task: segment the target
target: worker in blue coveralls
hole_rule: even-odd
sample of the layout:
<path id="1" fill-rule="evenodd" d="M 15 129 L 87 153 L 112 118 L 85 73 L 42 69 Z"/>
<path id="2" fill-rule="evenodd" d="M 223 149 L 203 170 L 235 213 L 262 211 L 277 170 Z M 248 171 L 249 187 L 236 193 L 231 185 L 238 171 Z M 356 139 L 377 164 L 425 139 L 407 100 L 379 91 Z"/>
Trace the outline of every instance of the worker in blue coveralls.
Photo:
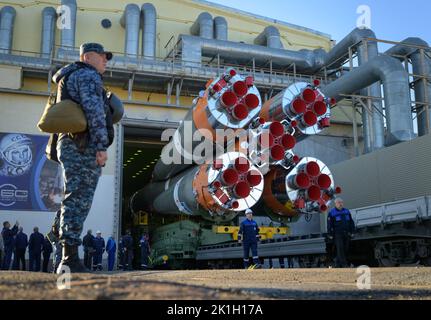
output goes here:
<path id="1" fill-rule="evenodd" d="M 257 224 L 253 219 L 253 213 L 251 209 L 246 209 L 245 213 L 246 219 L 240 223 L 240 228 L 238 234 L 238 241 L 243 244 L 244 260 L 244 267 L 247 269 L 249 266 L 249 252 L 251 248 L 252 253 L 254 268 L 261 268 L 259 261 L 257 250 L 257 246 L 259 238 L 260 238 L 259 233 L 259 228 Z"/>
<path id="2" fill-rule="evenodd" d="M 54 221 L 52 232 L 59 240 L 62 246 L 62 259 L 56 272 L 60 274 L 64 271 L 77 272 L 89 272 L 79 260 L 78 249 L 82 242 L 80 238 L 85 220 L 90 210 L 96 188 L 101 172 L 107 161 L 107 148 L 111 145 L 114 138 L 113 120 L 106 92 L 103 87 L 102 76 L 106 69 L 107 62 L 112 59 L 112 53 L 104 50 L 103 46 L 97 43 L 85 43 L 80 46 L 80 61 L 68 65 L 59 70 L 53 77 L 53 81 L 58 84 L 57 95 L 57 102 L 68 99 L 73 100 L 81 105 L 87 121 L 87 130 L 80 133 L 59 133 L 56 148 L 58 161 L 62 167 L 65 187 L 64 191 L 65 197 L 61 204 L 60 218 Z"/>
<path id="3" fill-rule="evenodd" d="M 108 271 L 113 271 L 114 265 L 115 265 L 116 247 L 116 243 L 112 235 L 111 235 L 108 240 L 106 246 L 106 251 L 108 254 Z"/>
<path id="4" fill-rule="evenodd" d="M 327 219 L 327 230 L 329 239 L 333 240 L 336 250 L 336 257 L 335 259 L 336 267 L 348 267 L 347 258 L 349 247 L 349 243 L 354 234 L 355 230 L 355 226 L 350 211 L 344 207 L 344 201 L 340 198 L 334 199 L 335 207 L 329 211 Z"/>
<path id="5" fill-rule="evenodd" d="M 15 236 L 18 232 L 19 222 L 17 221 L 12 229 L 10 229 L 10 224 L 8 221 L 4 221 L 3 224 L 3 229 L 1 234 L 3 239 L 4 245 L 4 256 L 2 264 L 2 270 L 9 270 L 12 258 L 12 254 L 14 250 L 15 244 Z"/>
<path id="6" fill-rule="evenodd" d="M 96 236 L 93 240 L 94 248 L 95 251 L 93 257 L 93 270 L 96 271 L 96 270 L 101 271 L 102 269 L 102 260 L 103 254 L 105 250 L 105 243 L 104 239 L 101 235 L 101 231 L 96 231 Z"/>
<path id="7" fill-rule="evenodd" d="M 32 271 L 39 272 L 41 268 L 41 254 L 43 250 L 44 242 L 44 237 L 39 231 L 38 227 L 34 227 L 33 231 L 34 231 L 30 236 L 28 245 L 29 255 L 29 270 Z"/>
<path id="8" fill-rule="evenodd" d="M 149 240 L 149 236 L 146 232 L 145 234 L 143 234 L 140 240 L 139 244 L 141 252 L 141 269 L 145 270 L 148 269 L 149 260 L 150 248 Z"/>

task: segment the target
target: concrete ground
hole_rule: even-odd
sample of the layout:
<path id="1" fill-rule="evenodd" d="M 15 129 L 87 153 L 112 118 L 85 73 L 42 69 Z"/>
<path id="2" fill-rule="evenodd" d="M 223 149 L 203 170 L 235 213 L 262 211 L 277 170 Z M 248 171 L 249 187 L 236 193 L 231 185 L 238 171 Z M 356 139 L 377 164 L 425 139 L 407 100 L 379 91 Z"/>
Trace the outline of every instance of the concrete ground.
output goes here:
<path id="1" fill-rule="evenodd" d="M 71 278 L 70 289 L 60 290 L 57 287 L 58 276 L 51 274 L 15 271 L 0 271 L 0 299 L 149 299 L 170 300 L 179 299 L 204 300 L 263 299 L 421 299 L 431 300 L 431 267 L 401 267 L 399 268 L 370 268 L 370 279 L 371 289 L 357 289 L 357 279 L 363 274 L 356 273 L 358 269 L 270 269 L 248 270 L 209 270 L 165 271 L 145 271 L 81 274 L 73 274 Z M 363 286 L 367 286 L 367 281 L 362 279 L 358 280 Z"/>

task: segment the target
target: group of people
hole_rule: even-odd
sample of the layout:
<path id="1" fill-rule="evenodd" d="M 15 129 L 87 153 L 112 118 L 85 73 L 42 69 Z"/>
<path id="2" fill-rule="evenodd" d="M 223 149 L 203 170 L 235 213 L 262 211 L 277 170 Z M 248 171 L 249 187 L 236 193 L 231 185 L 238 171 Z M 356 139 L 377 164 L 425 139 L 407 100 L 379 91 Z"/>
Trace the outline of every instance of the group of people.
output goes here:
<path id="1" fill-rule="evenodd" d="M 43 272 L 50 272 L 49 262 L 54 251 L 56 251 L 52 259 L 54 272 L 56 270 L 61 260 L 61 246 L 57 243 L 52 243 L 49 238 L 40 233 L 38 227 L 34 227 L 32 235 L 29 238 L 17 221 L 12 228 L 8 221 L 4 221 L 2 231 L 0 237 L 0 266 L 2 270 L 13 270 L 32 271 L 37 272 L 41 271 L 41 265 Z M 84 252 L 84 265 L 88 270 L 99 271 L 103 270 L 102 263 L 103 254 L 107 252 L 107 263 L 108 271 L 114 271 L 117 251 L 117 245 L 113 235 L 109 237 L 106 243 L 102 235 L 101 231 L 97 231 L 95 236 L 92 235 L 92 230 L 88 230 L 82 241 Z M 134 243 L 129 229 L 120 239 L 118 249 L 119 262 L 118 269 L 123 270 L 133 270 L 132 262 L 134 255 Z M 141 256 L 141 269 L 148 269 L 150 252 L 149 235 L 145 232 L 139 240 L 139 245 Z M 26 264 L 26 253 L 28 249 L 28 268 Z"/>
<path id="2" fill-rule="evenodd" d="M 103 270 L 102 263 L 103 254 L 107 252 L 108 271 L 113 271 L 114 269 L 117 250 L 117 245 L 115 240 L 111 235 L 105 245 L 105 241 L 100 231 L 96 231 L 96 238 L 92 234 L 92 230 L 88 230 L 82 241 L 84 249 L 84 264 L 87 269 L 91 269 L 94 271 L 99 271 Z M 134 244 L 130 230 L 127 230 L 125 234 L 120 238 L 118 248 L 118 256 L 119 260 L 118 269 L 123 270 L 133 270 Z M 141 269 L 149 269 L 149 258 L 150 252 L 149 235 L 145 232 L 140 239 L 139 244 L 141 256 Z"/>
<path id="3" fill-rule="evenodd" d="M 13 270 L 27 270 L 25 255 L 28 248 L 29 259 L 28 270 L 38 272 L 41 270 L 41 262 L 42 264 L 42 272 L 48 272 L 49 263 L 53 248 L 49 240 L 40 233 L 38 227 L 33 227 L 33 232 L 29 238 L 17 221 L 12 228 L 8 221 L 4 221 L 0 239 L 0 252 L 1 270 L 8 270 L 12 267 Z"/>

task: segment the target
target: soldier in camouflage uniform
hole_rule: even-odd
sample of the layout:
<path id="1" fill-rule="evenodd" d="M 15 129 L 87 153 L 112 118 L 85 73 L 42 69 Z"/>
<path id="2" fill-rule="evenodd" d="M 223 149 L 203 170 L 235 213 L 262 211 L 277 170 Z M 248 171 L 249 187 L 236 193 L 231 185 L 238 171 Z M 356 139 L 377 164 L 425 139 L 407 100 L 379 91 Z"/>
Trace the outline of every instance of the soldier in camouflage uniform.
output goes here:
<path id="1" fill-rule="evenodd" d="M 81 243 L 80 236 L 82 232 L 84 222 L 90 210 L 97 184 L 101 173 L 101 169 L 107 161 L 107 149 L 113 140 L 113 133 L 112 116 L 110 112 L 102 80 L 102 75 L 105 71 L 107 61 L 112 58 L 112 53 L 106 52 L 100 44 L 94 43 L 87 43 L 80 46 L 80 61 L 68 65 L 59 70 L 53 77 L 53 81 L 58 84 L 57 102 L 66 99 L 70 99 L 80 104 L 87 119 L 87 129 L 84 133 L 70 134 L 59 134 L 56 151 L 59 162 L 63 169 L 65 197 L 61 205 L 61 211 L 54 221 L 53 233 L 58 235 L 62 248 L 62 259 L 56 273 L 62 273 L 62 266 L 68 266 L 72 272 L 84 272 L 88 271 L 80 262 L 78 254 L 78 248 Z"/>

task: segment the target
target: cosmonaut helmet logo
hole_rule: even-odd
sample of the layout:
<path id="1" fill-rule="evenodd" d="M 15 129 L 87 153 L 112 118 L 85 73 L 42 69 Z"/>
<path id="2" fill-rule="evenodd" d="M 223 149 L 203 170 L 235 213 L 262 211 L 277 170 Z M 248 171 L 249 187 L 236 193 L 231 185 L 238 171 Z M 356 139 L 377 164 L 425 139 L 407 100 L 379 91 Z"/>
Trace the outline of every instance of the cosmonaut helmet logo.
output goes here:
<path id="1" fill-rule="evenodd" d="M 0 153 L 2 160 L 2 164 L 0 170 L 0 174 L 6 176 L 18 176 L 23 174 L 27 172 L 31 166 L 33 157 L 32 150 L 32 143 L 31 139 L 27 136 L 23 134 L 6 134 L 2 139 L 0 143 Z"/>

